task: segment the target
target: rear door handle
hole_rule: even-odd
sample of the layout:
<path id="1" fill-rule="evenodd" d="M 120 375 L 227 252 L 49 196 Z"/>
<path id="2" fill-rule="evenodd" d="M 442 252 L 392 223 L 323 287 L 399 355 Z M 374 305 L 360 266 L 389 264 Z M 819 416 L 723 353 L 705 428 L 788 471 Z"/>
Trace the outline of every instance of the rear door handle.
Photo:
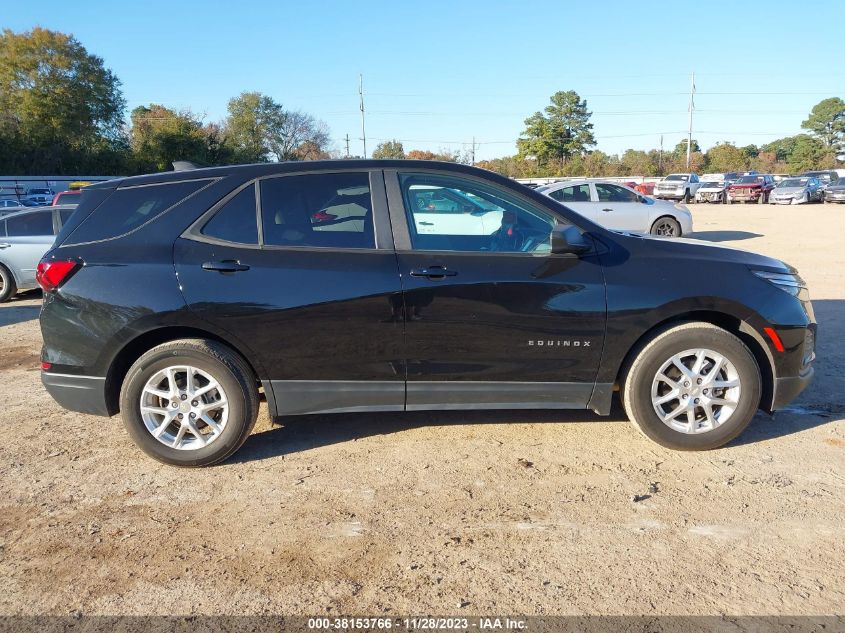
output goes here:
<path id="1" fill-rule="evenodd" d="M 457 271 L 447 269 L 445 266 L 435 265 L 425 268 L 412 268 L 409 275 L 416 277 L 425 277 L 429 279 L 442 279 L 446 277 L 457 276 Z"/>
<path id="2" fill-rule="evenodd" d="M 602 211 L 605 212 L 611 212 L 614 210 L 611 208 L 603 208 Z"/>
<path id="3" fill-rule="evenodd" d="M 222 273 L 232 273 L 250 270 L 249 266 L 240 263 L 234 260 L 223 260 L 225 261 L 213 262 L 206 262 L 202 264 L 202 269 L 210 271 L 214 271 Z"/>

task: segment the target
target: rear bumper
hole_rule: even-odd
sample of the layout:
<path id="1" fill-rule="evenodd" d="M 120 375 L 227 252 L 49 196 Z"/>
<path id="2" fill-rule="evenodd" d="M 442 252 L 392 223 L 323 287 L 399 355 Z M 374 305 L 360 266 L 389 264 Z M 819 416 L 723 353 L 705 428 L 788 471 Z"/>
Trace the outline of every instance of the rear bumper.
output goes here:
<path id="1" fill-rule="evenodd" d="M 42 371 L 41 376 L 44 386 L 53 399 L 64 408 L 78 412 L 103 416 L 110 416 L 106 402 L 105 387 L 106 379 L 102 377 L 91 377 L 65 374 L 51 373 Z"/>
<path id="2" fill-rule="evenodd" d="M 805 374 L 793 377 L 782 377 L 776 379 L 774 387 L 773 401 L 771 409 L 774 411 L 782 409 L 795 399 L 811 382 L 815 371 L 811 365 Z"/>

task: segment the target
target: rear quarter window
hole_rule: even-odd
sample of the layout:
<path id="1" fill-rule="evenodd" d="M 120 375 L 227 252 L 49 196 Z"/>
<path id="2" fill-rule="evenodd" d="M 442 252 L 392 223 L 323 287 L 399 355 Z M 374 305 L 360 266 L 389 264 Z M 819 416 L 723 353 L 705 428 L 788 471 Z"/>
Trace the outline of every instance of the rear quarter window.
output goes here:
<path id="1" fill-rule="evenodd" d="M 66 243 L 75 244 L 112 239 L 126 234 L 142 226 L 180 203 L 214 181 L 205 179 L 120 188 L 116 190 L 72 232 Z"/>

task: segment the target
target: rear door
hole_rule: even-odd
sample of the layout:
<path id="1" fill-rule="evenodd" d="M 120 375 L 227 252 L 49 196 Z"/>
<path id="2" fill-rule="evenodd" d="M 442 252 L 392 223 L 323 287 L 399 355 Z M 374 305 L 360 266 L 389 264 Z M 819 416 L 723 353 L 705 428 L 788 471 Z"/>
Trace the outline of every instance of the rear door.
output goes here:
<path id="1" fill-rule="evenodd" d="M 381 171 L 338 170 L 267 177 L 243 184 L 198 220 L 175 244 L 175 266 L 188 306 L 201 318 L 243 346 L 257 361 L 266 392 L 274 397 L 279 414 L 365 410 L 400 410 L 404 408 L 404 383 L 402 297 Z"/>
<path id="2" fill-rule="evenodd" d="M 548 195 L 554 199 L 564 204 L 581 215 L 595 222 L 599 222 L 598 211 L 598 206 L 595 201 L 596 199 L 595 192 L 589 183 L 584 183 L 580 184 L 574 184 L 565 186 L 550 192 Z"/>
<path id="3" fill-rule="evenodd" d="M 649 230 L 648 221 L 649 210 L 648 205 L 643 203 L 637 193 L 623 187 L 609 183 L 594 183 L 598 201 L 598 216 L 596 221 L 608 228 L 619 230 L 647 232 Z"/>
<path id="4" fill-rule="evenodd" d="M 41 210 L 9 216 L 2 221 L 4 235 L 0 236 L 0 261 L 13 272 L 18 287 L 24 289 L 36 286 L 35 278 L 38 262 L 49 249 L 55 239 L 56 227 L 53 210 Z"/>
<path id="5" fill-rule="evenodd" d="M 507 188 L 470 175 L 413 169 L 384 172 L 399 264 L 403 282 L 407 359 L 407 408 L 586 408 L 593 391 L 604 335 L 606 309 L 603 273 L 595 252 L 579 256 L 550 254 L 549 233 L 556 222 L 564 222 L 549 209 Z M 413 191 L 421 187 L 439 188 L 480 200 L 501 218 L 495 228 L 475 217 L 476 225 L 435 234 L 418 232 Z"/>

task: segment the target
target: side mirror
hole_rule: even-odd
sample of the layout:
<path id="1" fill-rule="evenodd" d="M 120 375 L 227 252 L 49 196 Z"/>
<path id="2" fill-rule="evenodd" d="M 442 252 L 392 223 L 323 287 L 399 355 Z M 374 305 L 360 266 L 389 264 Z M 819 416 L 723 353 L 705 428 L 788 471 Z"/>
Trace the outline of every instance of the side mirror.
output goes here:
<path id="1" fill-rule="evenodd" d="M 574 254 L 578 255 L 586 252 L 590 249 L 590 245 L 579 230 L 575 227 L 570 225 L 557 225 L 552 229 L 550 238 L 551 246 L 551 252 L 555 254 Z"/>

